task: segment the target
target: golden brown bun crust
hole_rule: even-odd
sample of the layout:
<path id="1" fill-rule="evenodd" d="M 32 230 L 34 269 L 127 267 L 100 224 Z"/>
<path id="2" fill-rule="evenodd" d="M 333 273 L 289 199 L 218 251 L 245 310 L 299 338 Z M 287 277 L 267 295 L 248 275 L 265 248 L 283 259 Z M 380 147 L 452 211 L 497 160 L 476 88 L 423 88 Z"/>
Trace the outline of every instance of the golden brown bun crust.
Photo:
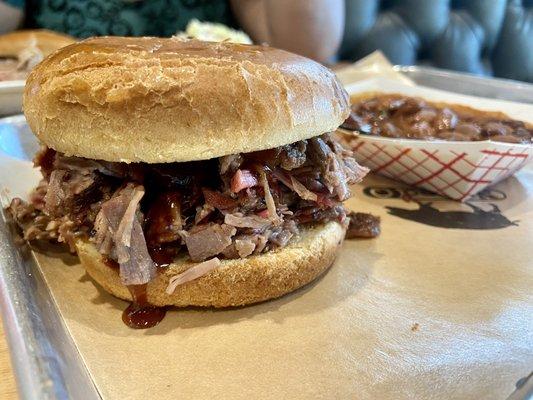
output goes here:
<path id="1" fill-rule="evenodd" d="M 70 36 L 46 30 L 23 30 L 19 31 L 16 31 L 2 35 L 0 35 L 0 57 L 16 57 L 24 49 L 35 46 L 46 56 L 58 49 L 74 43 L 76 39 Z"/>
<path id="2" fill-rule="evenodd" d="M 332 264 L 341 245 L 345 232 L 341 225 L 335 222 L 309 229 L 303 230 L 299 239 L 281 250 L 237 260 L 222 260 L 222 266 L 200 278 L 177 287 L 171 296 L 165 292 L 171 277 L 184 271 L 194 264 L 185 260 L 172 264 L 164 273 L 160 273 L 147 287 L 148 302 L 157 306 L 173 305 L 178 307 L 193 306 L 225 307 L 245 305 L 279 297 L 296 289 L 312 281 L 327 269 Z M 91 243 L 80 241 L 77 245 L 77 251 L 82 264 L 90 276 L 108 292 L 121 299 L 132 300 L 128 290 L 121 282 L 117 270 L 104 264 L 100 255 Z"/>
<path id="3" fill-rule="evenodd" d="M 141 162 L 178 162 L 207 159 L 230 154 L 273 148 L 334 130 L 349 114 L 348 96 L 332 72 L 312 60 L 270 47 L 182 40 L 177 39 L 104 37 L 89 39 L 67 47 L 47 58 L 33 70 L 27 81 L 24 98 L 24 110 L 29 124 L 35 134 L 48 146 L 66 154 L 110 161 Z"/>

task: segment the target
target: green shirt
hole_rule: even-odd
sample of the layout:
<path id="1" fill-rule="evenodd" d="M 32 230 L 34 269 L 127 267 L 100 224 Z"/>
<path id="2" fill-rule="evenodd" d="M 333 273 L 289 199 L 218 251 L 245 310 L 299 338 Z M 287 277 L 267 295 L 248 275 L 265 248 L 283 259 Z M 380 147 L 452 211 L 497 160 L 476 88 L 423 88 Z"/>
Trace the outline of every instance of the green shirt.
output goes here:
<path id="1" fill-rule="evenodd" d="M 184 29 L 190 19 L 196 18 L 201 21 L 218 22 L 233 26 L 229 5 L 226 0 L 33 0 L 29 0 L 27 9 L 29 24 L 39 27 L 67 33 L 80 38 L 105 35 L 130 36 L 170 36 Z"/>

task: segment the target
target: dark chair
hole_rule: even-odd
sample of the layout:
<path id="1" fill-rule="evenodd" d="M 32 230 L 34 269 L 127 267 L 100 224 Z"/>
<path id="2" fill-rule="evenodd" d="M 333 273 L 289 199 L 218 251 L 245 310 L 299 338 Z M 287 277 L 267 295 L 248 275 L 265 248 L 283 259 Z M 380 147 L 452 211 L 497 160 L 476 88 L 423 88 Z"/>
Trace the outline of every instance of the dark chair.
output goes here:
<path id="1" fill-rule="evenodd" d="M 533 0 L 346 0 L 346 24 L 344 38 L 340 53 L 340 59 L 356 60 L 380 48 L 393 63 L 406 65 L 419 64 L 483 75 L 492 75 L 505 78 L 533 82 Z"/>

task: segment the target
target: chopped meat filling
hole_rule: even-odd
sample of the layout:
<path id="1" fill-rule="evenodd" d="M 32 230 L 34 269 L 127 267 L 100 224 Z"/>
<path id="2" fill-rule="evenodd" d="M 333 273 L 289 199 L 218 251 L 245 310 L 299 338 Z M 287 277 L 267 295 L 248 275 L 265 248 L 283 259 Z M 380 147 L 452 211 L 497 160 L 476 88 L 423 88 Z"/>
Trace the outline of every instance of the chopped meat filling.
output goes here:
<path id="1" fill-rule="evenodd" d="M 194 162 L 161 164 L 124 164 L 70 157 L 43 147 L 33 162 L 42 169 L 43 180 L 30 197 L 30 204 L 15 198 L 8 209 L 28 240 L 41 239 L 69 243 L 73 249 L 76 238 L 84 237 L 92 241 L 102 256 L 119 263 L 122 282 L 128 285 L 144 284 L 154 278 L 157 265 L 167 265 L 180 252 L 186 252 L 192 260 L 198 262 L 215 257 L 228 258 L 241 258 L 286 246 L 303 225 L 335 220 L 348 225 L 348 219 L 342 201 L 350 197 L 349 185 L 359 181 L 369 171 L 356 163 L 351 152 L 340 145 L 331 134 L 325 135 L 269 150 L 225 156 L 218 159 Z"/>
<path id="2" fill-rule="evenodd" d="M 193 261 L 201 261 L 219 254 L 232 243 L 232 238 L 236 232 L 236 228 L 226 224 L 211 223 L 206 226 L 197 225 L 195 232 L 188 233 L 185 237 L 185 243 L 190 256 Z"/>
<path id="3" fill-rule="evenodd" d="M 348 213 L 349 220 L 349 224 L 346 235 L 346 238 L 350 239 L 355 238 L 373 238 L 379 236 L 381 232 L 380 223 L 380 218 L 367 213 L 353 212 Z"/>

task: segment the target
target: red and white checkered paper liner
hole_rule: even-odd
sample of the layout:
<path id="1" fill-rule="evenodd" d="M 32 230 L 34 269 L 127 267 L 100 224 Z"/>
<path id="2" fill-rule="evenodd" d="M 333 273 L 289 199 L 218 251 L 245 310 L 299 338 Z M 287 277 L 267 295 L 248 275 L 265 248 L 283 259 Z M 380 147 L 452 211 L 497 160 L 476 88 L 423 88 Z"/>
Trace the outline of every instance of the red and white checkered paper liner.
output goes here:
<path id="1" fill-rule="evenodd" d="M 512 175 L 533 158 L 533 145 L 528 145 L 492 142 L 490 141 L 472 142 L 432 141 L 390 138 L 360 135 L 354 141 L 357 161 L 370 168 L 374 172 L 406 183 L 410 185 L 417 186 L 453 199 L 462 201 L 486 188 Z M 483 110 L 503 112 L 512 118 L 533 124 L 533 105 L 466 95 L 401 82 L 380 77 L 354 82 L 343 80 L 347 92 L 351 95 L 364 92 L 399 93 L 411 96 L 418 96 L 427 100 L 455 104 L 461 104 Z"/>
<path id="2" fill-rule="evenodd" d="M 359 163 L 368 167 L 374 172 L 396 180 L 401 181 L 413 186 L 417 186 L 450 198 L 456 200 L 462 201 L 484 189 L 488 186 L 496 183 L 512 175 L 533 158 L 533 146 L 491 142 L 435 142 L 416 140 L 375 137 L 359 135 L 353 143 L 356 158 Z"/>

